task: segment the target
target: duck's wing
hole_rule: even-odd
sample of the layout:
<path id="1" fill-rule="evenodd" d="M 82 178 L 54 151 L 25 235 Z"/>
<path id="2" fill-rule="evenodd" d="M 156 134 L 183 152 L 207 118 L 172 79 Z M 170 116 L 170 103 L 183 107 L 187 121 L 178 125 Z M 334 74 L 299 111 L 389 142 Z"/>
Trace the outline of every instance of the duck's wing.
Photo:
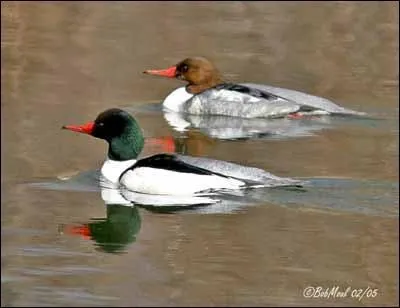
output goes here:
<path id="1" fill-rule="evenodd" d="M 186 102 L 183 111 L 190 114 L 205 114 L 220 115 L 247 118 L 255 118 L 259 117 L 268 118 L 276 118 L 285 116 L 289 114 L 297 112 L 301 110 L 301 106 L 295 102 L 255 88 L 237 84 L 223 84 L 207 90 L 194 96 Z"/>
<path id="2" fill-rule="evenodd" d="M 191 165 L 206 169 L 223 175 L 241 180 L 246 182 L 248 186 L 253 187 L 257 186 L 268 187 L 291 186 L 303 186 L 306 182 L 290 178 L 284 178 L 276 176 L 262 169 L 253 167 L 249 167 L 234 163 L 220 160 L 202 157 L 197 157 L 177 154 L 176 156 L 182 161 Z"/>
<path id="3" fill-rule="evenodd" d="M 365 113 L 356 111 L 339 106 L 330 100 L 324 98 L 294 90 L 287 89 L 283 88 L 251 83 L 244 83 L 239 85 L 252 89 L 254 91 L 259 91 L 263 93 L 266 93 L 291 102 L 294 102 L 303 108 L 308 107 L 317 110 L 321 110 L 326 111 L 333 114 L 354 115 L 363 116 L 367 114 Z"/>

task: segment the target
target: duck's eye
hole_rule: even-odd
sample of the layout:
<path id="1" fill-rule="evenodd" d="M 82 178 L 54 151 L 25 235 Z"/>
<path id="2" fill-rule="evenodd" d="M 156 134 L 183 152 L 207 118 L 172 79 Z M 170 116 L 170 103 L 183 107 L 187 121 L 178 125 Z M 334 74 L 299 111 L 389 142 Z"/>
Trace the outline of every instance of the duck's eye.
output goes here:
<path id="1" fill-rule="evenodd" d="M 104 125 L 104 123 L 103 122 L 99 122 L 98 124 L 97 122 L 97 126 L 103 127 Z"/>
<path id="2" fill-rule="evenodd" d="M 188 71 L 188 65 L 184 64 L 181 68 L 180 70 L 183 74 L 184 73 Z"/>

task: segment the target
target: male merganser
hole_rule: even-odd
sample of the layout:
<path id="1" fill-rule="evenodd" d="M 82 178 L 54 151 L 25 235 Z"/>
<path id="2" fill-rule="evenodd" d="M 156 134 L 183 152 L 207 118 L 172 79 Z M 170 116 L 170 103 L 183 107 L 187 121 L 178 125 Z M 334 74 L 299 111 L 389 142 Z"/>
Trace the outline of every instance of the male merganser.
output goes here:
<path id="1" fill-rule="evenodd" d="M 143 73 L 185 80 L 188 84 L 184 87 L 177 88 L 164 99 L 163 106 L 167 109 L 177 112 L 183 112 L 191 114 L 200 114 L 221 115 L 248 118 L 272 118 L 287 117 L 294 118 L 306 115 L 328 115 L 332 114 L 345 115 L 364 115 L 366 114 L 341 107 L 327 99 L 293 90 L 265 85 L 249 83 L 228 83 L 224 82 L 218 69 L 208 60 L 202 57 L 188 58 L 169 68 L 160 70 L 147 70 Z"/>
<path id="2" fill-rule="evenodd" d="M 138 124 L 134 118 L 124 110 L 114 108 L 102 112 L 95 121 L 82 125 L 71 125 L 63 126 L 64 129 L 87 134 L 107 141 L 109 145 L 108 156 L 101 169 L 101 175 L 111 183 L 134 192 L 158 195 L 191 195 L 224 190 L 234 190 L 255 187 L 298 186 L 303 183 L 294 179 L 277 177 L 263 170 L 239 165 L 232 163 L 211 159 L 173 154 L 158 154 L 138 160 L 138 156 L 143 149 L 144 137 Z"/>

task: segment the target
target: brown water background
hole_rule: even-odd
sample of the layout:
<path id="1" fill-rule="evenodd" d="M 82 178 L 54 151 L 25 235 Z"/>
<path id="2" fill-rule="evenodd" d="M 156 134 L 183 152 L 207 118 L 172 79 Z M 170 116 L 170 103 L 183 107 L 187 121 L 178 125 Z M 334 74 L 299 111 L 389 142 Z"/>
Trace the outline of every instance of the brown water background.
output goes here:
<path id="1" fill-rule="evenodd" d="M 398 33 L 398 2 L 186 2 L 24 2 L 2 1 L 1 6 L 1 169 L 2 265 L 1 306 L 76 306 L 80 305 L 95 306 L 180 306 L 353 305 L 398 305 Z M 343 106 L 372 114 L 382 119 L 371 124 L 352 123 L 317 132 L 315 136 L 285 140 L 245 140 L 232 142 L 217 140 L 193 131 L 186 140 L 187 153 L 233 161 L 262 168 L 281 176 L 339 179 L 349 179 L 362 183 L 355 189 L 356 201 L 347 195 L 346 184 L 326 189 L 338 197 L 328 202 L 353 209 L 375 202 L 378 211 L 374 213 L 320 207 L 330 197 L 326 193 L 309 200 L 307 192 L 298 206 L 268 201 L 228 214 L 165 214 L 139 209 L 141 224 L 135 240 L 127 245 L 123 253 L 113 254 L 99 250 L 95 241 L 58 233 L 60 224 L 84 223 L 95 217 L 106 217 L 106 209 L 99 193 L 34 189 L 24 184 L 98 168 L 104 158 L 106 146 L 102 141 L 61 131 L 61 125 L 87 122 L 107 108 L 158 102 L 181 82 L 141 75 L 143 69 L 167 67 L 188 56 L 203 55 L 213 60 L 224 74 L 233 81 L 257 82 L 299 90 L 331 99 Z M 352 298 L 305 298 L 302 291 L 308 286 L 334 287 L 358 289 L 377 288 L 379 295 L 359 300 Z M 137 116 L 148 137 L 174 135 L 173 131 L 161 115 Z"/>

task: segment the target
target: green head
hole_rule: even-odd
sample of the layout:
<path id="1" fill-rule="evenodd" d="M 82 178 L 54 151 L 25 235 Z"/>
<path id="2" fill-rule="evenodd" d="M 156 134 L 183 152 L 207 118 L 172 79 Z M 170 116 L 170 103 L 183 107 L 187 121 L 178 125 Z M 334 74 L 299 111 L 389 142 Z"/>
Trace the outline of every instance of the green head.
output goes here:
<path id="1" fill-rule="evenodd" d="M 99 114 L 95 121 L 87 123 L 83 125 L 71 125 L 63 126 L 63 129 L 67 129 L 73 131 L 88 134 L 94 137 L 106 140 L 109 144 L 108 157 L 111 159 L 121 161 L 133 159 L 136 159 L 144 147 L 144 138 L 141 130 L 137 122 L 130 114 L 123 110 L 116 108 L 109 109 Z"/>

